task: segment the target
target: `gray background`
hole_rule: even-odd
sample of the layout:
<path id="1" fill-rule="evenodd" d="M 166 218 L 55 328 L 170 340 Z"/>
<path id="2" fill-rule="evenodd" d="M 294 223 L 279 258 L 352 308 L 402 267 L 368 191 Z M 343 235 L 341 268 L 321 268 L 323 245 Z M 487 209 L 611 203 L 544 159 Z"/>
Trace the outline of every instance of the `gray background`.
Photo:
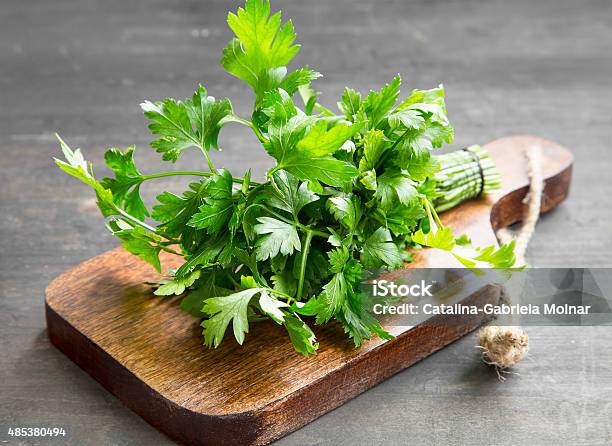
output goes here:
<path id="1" fill-rule="evenodd" d="M 236 9 L 237 2 L 205 1 L 0 0 L 0 440 L 5 441 L 8 426 L 61 426 L 67 428 L 66 444 L 167 444 L 171 442 L 140 419 L 48 343 L 43 314 L 43 291 L 47 283 L 67 268 L 118 244 L 105 230 L 89 190 L 55 169 L 50 158 L 58 153 L 52 132 L 59 131 L 71 145 L 83 147 L 87 157 L 100 166 L 105 147 L 138 144 L 137 161 L 144 172 L 154 172 L 160 165 L 159 156 L 146 146 L 150 139 L 138 106 L 142 100 L 189 96 L 197 82 L 203 82 L 213 96 L 230 96 L 238 113 L 248 115 L 251 96 L 245 85 L 222 71 L 218 61 L 230 34 L 224 22 L 227 9 Z M 610 266 L 612 201 L 610 145 L 612 116 L 612 4 L 608 1 L 442 1 L 293 0 L 273 2 L 293 19 L 303 48 L 297 60 L 326 74 L 315 86 L 324 93 L 323 102 L 332 106 L 346 84 L 366 92 L 401 72 L 405 93 L 414 87 L 429 88 L 443 82 L 447 88 L 449 116 L 456 128 L 456 146 L 484 142 L 503 135 L 534 134 L 550 138 L 570 148 L 576 156 L 573 190 L 569 201 L 540 222 L 527 256 L 535 266 Z M 500 385 L 494 373 L 479 362 L 475 335 L 470 335 L 282 440 L 279 444 L 506 444 L 609 444 L 612 440 L 612 360 L 609 328 L 530 328 L 531 358 L 517 368 L 521 374 Z M 235 125 L 221 133 L 222 153 L 213 154 L 214 161 L 233 170 L 238 175 L 250 165 L 259 176 L 271 164 L 252 135 Z M 161 181 L 144 187 L 148 199 L 165 189 L 180 190 L 184 182 Z M 194 153 L 180 161 L 177 168 L 201 166 L 203 161 Z"/>

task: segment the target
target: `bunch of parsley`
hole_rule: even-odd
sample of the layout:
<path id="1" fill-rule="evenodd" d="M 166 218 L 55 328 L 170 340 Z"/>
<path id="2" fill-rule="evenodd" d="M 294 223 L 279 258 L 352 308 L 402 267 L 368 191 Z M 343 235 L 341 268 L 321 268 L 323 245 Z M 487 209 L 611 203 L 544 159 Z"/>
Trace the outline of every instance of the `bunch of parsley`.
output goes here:
<path id="1" fill-rule="evenodd" d="M 285 327 L 296 350 L 305 355 L 314 354 L 319 344 L 306 320 L 321 325 L 337 319 L 357 346 L 374 334 L 386 339 L 391 337 L 365 309 L 360 286 L 365 270 L 400 267 L 410 259 L 405 247 L 420 245 L 447 250 L 469 267 L 483 261 L 498 268 L 514 264 L 513 245 L 475 250 L 471 259 L 456 250 L 466 238 L 455 239 L 450 229 L 442 225 L 431 202 L 436 193 L 431 178 L 439 166 L 431 150 L 452 141 L 454 131 L 447 120 L 443 87 L 425 91 L 415 90 L 405 99 L 399 101 L 400 77 L 365 96 L 347 87 L 338 103 L 339 114 L 321 105 L 310 83 L 321 75 L 307 67 L 288 72 L 287 66 L 299 50 L 291 21 L 281 24 L 281 12 L 270 15 L 269 0 L 247 0 L 245 6 L 227 18 L 235 37 L 223 51 L 221 63 L 228 72 L 245 81 L 254 90 L 254 106 L 250 121 L 236 115 L 228 98 L 216 100 L 200 85 L 192 97 L 182 101 L 171 99 L 141 104 L 156 139 L 150 144 L 166 161 L 175 162 L 184 150 L 194 147 L 202 152 L 209 171 L 169 172 L 141 175 L 134 162 L 134 146 L 122 151 L 112 147 L 105 155 L 105 162 L 115 177 L 96 180 L 90 163 L 59 139 L 66 161 L 55 160 L 60 168 L 94 188 L 102 214 L 109 218 L 108 227 L 127 250 L 160 270 L 159 252 L 165 251 L 184 257 L 184 262 L 155 293 L 159 295 L 185 295 L 180 307 L 204 319 L 202 325 L 206 345 L 217 347 L 231 322 L 235 339 L 242 344 L 251 322 L 266 317 Z M 249 170 L 238 178 L 226 169 L 215 169 L 208 152 L 216 148 L 220 129 L 231 122 L 250 127 L 276 165 L 268 171 L 264 182 L 252 181 Z M 189 175 L 197 178 L 181 196 L 166 191 L 157 197 L 158 204 L 149 211 L 138 193 L 142 182 L 173 175 Z M 159 223 L 154 227 L 145 222 L 148 217 Z M 299 93 L 301 106 L 295 104 Z"/>

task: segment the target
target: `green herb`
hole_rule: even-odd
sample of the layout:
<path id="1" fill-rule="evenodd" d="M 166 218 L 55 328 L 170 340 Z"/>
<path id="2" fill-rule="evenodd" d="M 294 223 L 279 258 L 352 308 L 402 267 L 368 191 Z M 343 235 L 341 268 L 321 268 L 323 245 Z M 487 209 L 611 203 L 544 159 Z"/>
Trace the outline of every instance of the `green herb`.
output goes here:
<path id="1" fill-rule="evenodd" d="M 155 292 L 159 295 L 185 294 L 180 308 L 201 317 L 205 344 L 214 347 L 220 345 L 230 324 L 236 341 L 242 344 L 252 322 L 267 318 L 285 328 L 296 350 L 305 355 L 315 354 L 318 344 L 309 324 L 324 324 L 337 319 L 356 346 L 375 335 L 389 340 L 390 336 L 366 310 L 360 286 L 365 269 L 399 268 L 409 257 L 404 248 L 417 244 L 446 250 L 470 267 L 485 264 L 497 267 L 513 265 L 512 245 L 466 252 L 468 237 L 456 240 L 450 229 L 442 225 L 431 202 L 438 197 L 433 179 L 441 164 L 432 154 L 432 150 L 452 141 L 453 131 L 446 116 L 443 87 L 414 91 L 399 101 L 401 78 L 397 76 L 379 91 L 371 91 L 365 96 L 347 87 L 338 103 L 338 114 L 323 106 L 310 83 L 321 75 L 306 66 L 291 72 L 286 68 L 299 50 L 291 22 L 282 23 L 280 12 L 271 15 L 269 1 L 249 0 L 227 20 L 236 37 L 224 50 L 221 63 L 228 72 L 245 81 L 254 91 L 254 103 L 251 118 L 237 117 L 228 98 L 213 99 L 201 85 L 190 99 L 142 103 L 154 139 L 151 145 L 166 161 L 175 162 L 185 150 L 198 149 L 204 157 L 202 170 L 162 172 L 143 176 L 134 164 L 134 146 L 124 151 L 109 149 L 104 160 L 115 176 L 98 181 L 79 149 L 74 151 L 59 139 L 66 161 L 56 160 L 58 167 L 94 188 L 102 214 L 109 218 L 108 227 L 127 250 L 161 270 L 159 255 L 161 250 L 185 257 L 183 262 Z M 218 148 L 219 131 L 228 124 L 249 126 L 275 164 L 261 182 L 252 181 L 250 171 L 241 176 L 213 166 L 208 152 Z M 157 197 L 157 204 L 148 210 L 140 196 L 140 185 L 158 178 L 179 175 L 195 177 L 188 189 L 179 196 L 166 191 Z M 149 218 L 157 223 L 155 227 L 144 221 Z"/>

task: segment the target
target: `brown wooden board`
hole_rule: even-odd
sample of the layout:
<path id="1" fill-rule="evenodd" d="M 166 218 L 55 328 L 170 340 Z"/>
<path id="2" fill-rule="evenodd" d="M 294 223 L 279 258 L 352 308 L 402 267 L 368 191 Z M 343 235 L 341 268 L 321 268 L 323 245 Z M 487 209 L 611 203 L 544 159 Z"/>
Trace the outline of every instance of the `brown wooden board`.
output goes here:
<path id="1" fill-rule="evenodd" d="M 244 345 L 240 346 L 228 337 L 216 351 L 203 347 L 198 320 L 178 308 L 179 298 L 158 298 L 144 282 L 158 279 L 151 267 L 119 248 L 82 263 L 55 279 L 46 290 L 46 313 L 49 338 L 58 348 L 144 419 L 174 439 L 187 444 L 264 444 L 284 436 L 452 342 L 483 323 L 482 315 L 466 318 L 462 324 L 442 325 L 430 318 L 412 326 L 387 326 L 395 338 L 389 342 L 374 338 L 356 350 L 338 325 L 314 328 L 321 346 L 317 355 L 306 359 L 295 352 L 283 328 L 271 323 L 254 323 Z M 528 189 L 524 151 L 539 144 L 543 149 L 543 167 L 546 180 L 541 211 L 547 213 L 567 197 L 571 176 L 572 156 L 566 149 L 543 139 L 525 136 L 500 139 L 486 145 L 502 174 L 503 190 L 497 195 L 467 202 L 443 215 L 441 219 L 458 233 L 468 233 L 476 245 L 497 244 L 494 230 L 520 221 L 524 208 L 522 201 Z M 457 267 L 447 253 L 426 249 L 415 253 L 415 261 L 407 267 Z M 462 302 L 480 305 L 497 302 L 500 292 L 498 286 L 486 285 L 462 298 Z M 162 260 L 166 267 L 176 265 L 177 259 L 166 255 Z M 399 270 L 387 274 L 387 278 L 398 278 L 407 271 Z"/>

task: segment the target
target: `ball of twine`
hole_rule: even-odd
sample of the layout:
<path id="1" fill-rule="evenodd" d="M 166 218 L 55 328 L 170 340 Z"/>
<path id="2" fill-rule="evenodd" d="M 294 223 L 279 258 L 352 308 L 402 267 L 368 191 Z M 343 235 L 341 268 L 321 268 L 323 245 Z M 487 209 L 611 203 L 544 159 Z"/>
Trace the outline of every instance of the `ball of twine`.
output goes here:
<path id="1" fill-rule="evenodd" d="M 479 333 L 479 345 L 482 349 L 482 359 L 487 364 L 495 366 L 498 376 L 503 381 L 505 379 L 501 373 L 507 373 L 506 369 L 514 366 L 520 362 L 527 354 L 529 346 L 529 339 L 528 335 L 521 327 L 499 326 L 490 326 L 482 327 Z"/>

